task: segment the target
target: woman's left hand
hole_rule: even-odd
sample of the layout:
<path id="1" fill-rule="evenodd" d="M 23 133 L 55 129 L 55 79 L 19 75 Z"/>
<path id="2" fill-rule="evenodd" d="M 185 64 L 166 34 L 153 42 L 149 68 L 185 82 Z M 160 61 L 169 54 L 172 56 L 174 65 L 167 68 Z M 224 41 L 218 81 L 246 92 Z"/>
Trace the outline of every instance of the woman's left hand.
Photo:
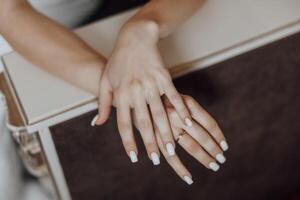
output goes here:
<path id="1" fill-rule="evenodd" d="M 219 163 L 222 164 L 225 162 L 225 157 L 222 151 L 226 151 L 228 149 L 228 145 L 222 132 L 214 118 L 190 96 L 182 95 L 183 99 L 189 110 L 194 121 L 193 123 L 193 127 L 188 127 L 182 124 L 176 111 L 170 103 L 167 98 L 164 98 L 164 104 L 168 114 L 170 121 L 172 130 L 178 144 L 184 149 L 193 157 L 199 162 L 207 168 L 217 172 L 219 168 Z M 162 153 L 169 164 L 180 177 L 188 184 L 192 184 L 193 182 L 191 174 L 181 161 L 177 155 L 171 157 L 167 156 L 167 152 L 163 149 L 162 143 L 159 132 L 159 129 L 155 131 L 158 144 Z"/>
<path id="2" fill-rule="evenodd" d="M 137 162 L 137 156 L 138 152 L 133 134 L 131 114 L 131 108 L 137 118 L 139 129 L 150 159 L 153 160 L 159 156 L 159 152 L 152 122 L 157 125 L 161 138 L 163 146 L 170 157 L 175 155 L 175 144 L 167 115 L 160 96 L 165 95 L 170 99 L 170 102 L 179 115 L 182 123 L 190 127 L 192 126 L 191 117 L 188 110 L 185 105 L 181 96 L 177 91 L 172 81 L 170 74 L 164 65 L 159 51 L 157 45 L 159 38 L 159 32 L 158 25 L 152 21 L 135 21 L 125 25 L 121 30 L 114 49 L 107 63 L 104 74 L 100 84 L 100 95 L 99 116 L 96 122 L 97 125 L 103 124 L 109 115 L 111 103 L 113 98 L 117 111 L 117 119 L 118 127 L 125 150 L 133 162 Z"/>

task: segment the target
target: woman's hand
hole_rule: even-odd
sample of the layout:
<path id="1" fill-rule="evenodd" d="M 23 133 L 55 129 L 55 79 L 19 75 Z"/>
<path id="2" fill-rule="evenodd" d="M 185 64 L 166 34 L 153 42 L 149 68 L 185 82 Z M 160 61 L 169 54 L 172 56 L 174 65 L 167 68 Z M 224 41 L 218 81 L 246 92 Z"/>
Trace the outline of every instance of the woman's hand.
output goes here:
<path id="1" fill-rule="evenodd" d="M 137 119 L 139 129 L 150 159 L 160 156 L 154 132 L 152 121 L 157 125 L 163 145 L 169 156 L 175 155 L 175 145 L 168 118 L 161 99 L 161 95 L 166 95 L 170 100 L 170 102 L 179 115 L 183 124 L 192 127 L 192 123 L 190 115 L 180 95 L 177 91 L 172 82 L 171 76 L 165 68 L 157 46 L 159 35 L 157 24 L 151 21 L 137 21 L 125 25 L 121 31 L 112 54 L 109 59 L 100 85 L 100 97 L 99 116 L 95 123 L 99 125 L 105 122 L 110 112 L 110 106 L 113 98 L 117 111 L 117 119 L 119 131 L 126 151 L 133 162 L 137 160 L 137 154 L 138 152 L 135 141 L 132 128 L 131 109 L 132 109 Z"/>
<path id="2" fill-rule="evenodd" d="M 191 112 L 192 117 L 194 121 L 193 123 L 193 127 L 188 127 L 181 123 L 181 121 L 175 110 L 167 99 L 164 100 L 164 104 L 167 110 L 171 125 L 172 130 L 175 138 L 179 145 L 183 147 L 188 153 L 196 159 L 202 164 L 209 169 L 216 171 L 219 169 L 219 164 L 217 164 L 217 161 L 222 164 L 225 162 L 225 158 L 222 152 L 228 150 L 228 145 L 222 132 L 214 119 L 190 96 L 183 96 L 184 101 L 188 107 Z M 158 130 L 156 130 L 156 136 L 160 149 L 167 161 L 170 165 L 181 178 L 188 184 L 192 184 L 193 182 L 191 173 L 190 173 L 177 156 L 169 157 L 163 147 L 162 141 Z"/>

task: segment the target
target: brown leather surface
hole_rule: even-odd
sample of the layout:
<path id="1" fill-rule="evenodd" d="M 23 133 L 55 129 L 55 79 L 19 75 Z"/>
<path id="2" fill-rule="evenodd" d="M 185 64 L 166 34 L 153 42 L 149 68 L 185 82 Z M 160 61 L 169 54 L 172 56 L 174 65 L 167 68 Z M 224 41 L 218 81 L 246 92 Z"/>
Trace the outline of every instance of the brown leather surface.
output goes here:
<path id="1" fill-rule="evenodd" d="M 131 164 L 123 149 L 116 125 L 115 114 L 112 115 L 108 123 L 103 126 L 94 128 L 89 125 L 96 112 L 89 113 L 51 128 L 54 140 L 73 200 L 126 199 L 183 199 L 228 200 L 293 199 L 299 197 L 300 185 L 300 158 L 299 154 L 300 132 L 300 33 L 279 41 L 210 67 L 179 78 L 175 82 L 179 90 L 196 98 L 217 120 L 224 131 L 230 145 L 230 150 L 226 153 L 227 161 L 217 173 L 207 170 L 178 147 L 177 152 L 193 174 L 194 184 L 190 187 L 182 181 L 163 160 L 161 165 L 154 167 L 146 154 L 140 139 L 137 135 L 140 151 L 138 164 Z"/>

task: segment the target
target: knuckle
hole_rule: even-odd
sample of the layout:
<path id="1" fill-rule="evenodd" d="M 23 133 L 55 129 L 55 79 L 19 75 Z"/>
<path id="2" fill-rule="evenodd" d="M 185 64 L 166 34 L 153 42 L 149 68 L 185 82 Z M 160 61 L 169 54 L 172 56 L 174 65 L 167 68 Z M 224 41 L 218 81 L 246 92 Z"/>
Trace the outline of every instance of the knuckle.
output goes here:
<path id="1" fill-rule="evenodd" d="M 148 85 L 146 89 L 145 93 L 147 97 L 147 101 L 150 102 L 151 102 L 153 98 L 154 100 L 157 95 L 158 91 L 159 90 L 156 90 L 155 86 L 152 86 Z"/>
<path id="2" fill-rule="evenodd" d="M 129 132 L 131 128 L 130 129 L 131 126 L 128 122 L 120 121 L 119 120 L 118 125 L 120 132 L 124 133 L 128 133 Z"/>
<path id="3" fill-rule="evenodd" d="M 141 80 L 134 78 L 136 79 L 132 79 L 129 83 L 129 87 L 133 90 L 136 90 L 141 88 L 142 87 L 142 83 Z"/>
<path id="4" fill-rule="evenodd" d="M 157 110 L 153 110 L 153 116 L 155 116 L 155 120 L 156 118 L 158 122 L 163 122 L 161 121 L 162 119 L 165 115 L 165 114 L 164 110 L 160 109 L 155 109 Z"/>
<path id="5" fill-rule="evenodd" d="M 168 70 L 164 68 L 160 68 L 159 70 L 158 68 L 158 74 L 161 79 L 168 80 L 172 80 L 171 76 Z"/>
<path id="6" fill-rule="evenodd" d="M 155 80 L 154 79 L 149 77 L 150 78 L 148 78 L 144 80 L 145 84 L 147 87 L 147 89 L 151 90 L 155 90 L 156 88 Z"/>
<path id="7" fill-rule="evenodd" d="M 179 108 L 179 113 L 183 114 L 184 116 L 185 114 L 185 117 L 189 115 L 189 113 L 187 109 L 185 108 L 187 107 L 181 106 Z"/>
<path id="8" fill-rule="evenodd" d="M 186 103 L 192 105 L 193 105 L 195 100 L 193 100 L 195 99 L 190 96 L 184 95 L 183 97 Z"/>
<path id="9" fill-rule="evenodd" d="M 213 131 L 217 129 L 218 127 L 218 126 L 217 122 L 213 119 L 208 119 L 206 122 L 207 129 L 210 131 Z"/>
<path id="10" fill-rule="evenodd" d="M 149 128 L 150 126 L 150 125 L 147 119 L 141 118 L 142 119 L 138 119 L 138 125 L 141 130 L 144 130 Z"/>
<path id="11" fill-rule="evenodd" d="M 162 139 L 164 142 L 164 143 L 168 143 L 173 140 L 173 137 L 170 130 L 169 130 L 165 127 L 161 127 L 160 130 L 161 135 Z"/>
<path id="12" fill-rule="evenodd" d="M 207 147 L 208 149 L 211 153 L 211 154 L 215 156 L 216 155 L 221 152 L 217 145 L 212 141 L 210 141 L 207 143 Z"/>
<path id="13" fill-rule="evenodd" d="M 174 110 L 176 109 L 171 108 L 173 109 L 168 109 L 168 113 L 170 121 L 174 121 L 178 119 L 178 115 L 176 111 Z"/>
<path id="14" fill-rule="evenodd" d="M 181 99 L 180 95 L 176 93 L 172 93 L 170 96 L 170 98 L 172 101 L 181 102 L 182 99 Z"/>
<path id="15" fill-rule="evenodd" d="M 211 141 L 210 137 L 208 135 L 204 134 L 205 135 L 201 135 L 198 139 L 198 141 L 200 141 L 203 146 L 209 146 L 209 145 Z"/>
<path id="16" fill-rule="evenodd" d="M 122 91 L 118 91 L 118 93 L 115 93 L 113 94 L 115 99 L 116 107 L 124 105 L 128 105 L 129 100 L 128 96 L 129 97 L 126 93 Z"/>

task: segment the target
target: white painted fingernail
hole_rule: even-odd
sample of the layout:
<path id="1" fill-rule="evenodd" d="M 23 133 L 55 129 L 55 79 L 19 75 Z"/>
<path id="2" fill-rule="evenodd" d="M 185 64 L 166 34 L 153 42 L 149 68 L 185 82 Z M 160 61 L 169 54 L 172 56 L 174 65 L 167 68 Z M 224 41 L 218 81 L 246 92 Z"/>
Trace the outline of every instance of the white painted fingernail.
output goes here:
<path id="1" fill-rule="evenodd" d="M 154 152 L 152 152 L 151 155 L 151 159 L 154 165 L 159 165 L 160 164 L 160 160 L 158 154 Z"/>
<path id="2" fill-rule="evenodd" d="M 215 170 L 215 172 L 219 170 L 220 166 L 215 162 L 211 162 L 210 164 L 209 162 L 209 166 L 214 172 Z"/>
<path id="3" fill-rule="evenodd" d="M 183 177 L 185 182 L 189 185 L 193 184 L 193 180 L 188 176 L 185 176 Z"/>
<path id="4" fill-rule="evenodd" d="M 220 145 L 223 151 L 227 151 L 229 147 L 226 141 L 225 142 L 224 140 L 220 142 Z"/>
<path id="5" fill-rule="evenodd" d="M 171 156 L 175 155 L 175 151 L 174 147 L 172 143 L 167 143 L 166 146 L 167 151 L 169 155 L 170 156 Z"/>
<path id="6" fill-rule="evenodd" d="M 226 159 L 223 154 L 220 153 L 216 155 L 216 160 L 220 163 L 222 164 L 225 163 Z"/>
<path id="7" fill-rule="evenodd" d="M 91 122 L 91 126 L 95 126 L 95 124 L 99 116 L 98 113 L 93 119 Z"/>
<path id="8" fill-rule="evenodd" d="M 136 153 L 134 151 L 130 151 L 129 154 L 132 164 L 133 163 L 137 162 L 138 160 Z"/>
<path id="9" fill-rule="evenodd" d="M 193 124 L 191 120 L 192 119 L 186 118 L 185 117 L 185 122 L 187 126 L 192 127 L 193 125 Z"/>

